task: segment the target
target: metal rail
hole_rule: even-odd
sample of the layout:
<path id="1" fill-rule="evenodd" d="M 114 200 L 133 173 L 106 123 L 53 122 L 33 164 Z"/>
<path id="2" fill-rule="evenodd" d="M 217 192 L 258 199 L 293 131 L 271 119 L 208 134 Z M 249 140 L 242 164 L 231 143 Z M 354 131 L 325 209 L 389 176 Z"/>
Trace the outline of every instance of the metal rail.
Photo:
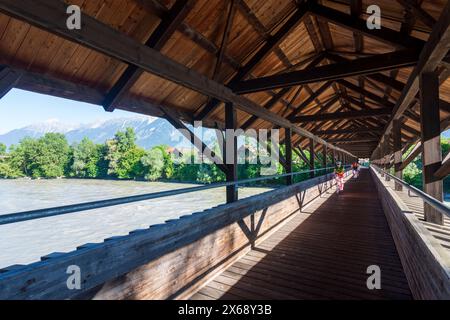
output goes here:
<path id="1" fill-rule="evenodd" d="M 380 173 L 382 172 L 399 183 L 407 188 L 409 193 L 410 192 L 415 194 L 419 197 L 425 202 L 443 214 L 450 218 L 450 207 L 444 203 L 432 197 L 421 190 L 411 185 L 395 176 L 376 166 L 372 164 L 371 167 Z"/>
<path id="2" fill-rule="evenodd" d="M 333 169 L 335 167 L 328 167 L 318 169 L 282 174 L 273 175 L 241 180 L 237 181 L 217 183 L 188 188 L 184 188 L 146 194 L 96 201 L 77 204 L 27 211 L 2 215 L 0 215 L 0 225 L 4 225 L 37 219 L 61 215 L 78 212 L 125 204 L 160 198 L 195 192 L 212 189 L 236 185 L 236 186 L 260 181 L 271 180 L 291 176 L 295 176 L 308 173 Z"/>

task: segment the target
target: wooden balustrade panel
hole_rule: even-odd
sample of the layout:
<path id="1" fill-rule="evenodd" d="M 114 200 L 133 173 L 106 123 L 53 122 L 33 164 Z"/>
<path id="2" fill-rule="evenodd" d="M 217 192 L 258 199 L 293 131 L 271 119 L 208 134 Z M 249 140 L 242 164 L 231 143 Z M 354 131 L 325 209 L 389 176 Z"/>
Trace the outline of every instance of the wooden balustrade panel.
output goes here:
<path id="1" fill-rule="evenodd" d="M 330 186 L 331 175 L 326 175 L 241 200 L 231 204 L 223 205 L 141 230 L 134 231 L 128 235 L 107 239 L 102 243 L 84 245 L 72 252 L 60 254 L 51 254 L 41 261 L 25 266 L 8 270 L 0 270 L 0 299 L 159 299 L 174 298 L 189 288 L 195 288 L 195 284 L 215 269 L 251 247 L 252 243 L 269 232 L 287 218 L 299 211 L 301 206 L 310 202 L 316 198 Z M 81 290 L 70 290 L 67 286 L 67 268 L 73 265 L 79 266 L 81 271 Z"/>
<path id="2" fill-rule="evenodd" d="M 388 222 L 410 287 L 413 295 L 415 299 L 450 299 L 450 257 L 447 251 L 416 216 L 406 205 L 392 188 L 392 184 L 387 183 L 379 177 L 375 171 L 371 170 L 383 207 Z"/>
<path id="3" fill-rule="evenodd" d="M 241 203 L 221 206 L 212 210 L 211 215 L 233 214 L 241 219 L 235 221 L 219 229 L 210 228 L 207 224 L 203 226 L 206 230 L 210 229 L 210 233 L 200 239 L 167 254 L 138 268 L 123 276 L 106 283 L 100 291 L 95 295 L 93 299 L 153 299 L 182 298 L 186 297 L 208 278 L 251 249 L 251 245 L 293 214 L 298 213 L 302 204 L 307 204 L 316 198 L 330 186 L 327 177 L 321 177 L 289 187 L 284 188 L 247 199 L 241 200 Z"/>

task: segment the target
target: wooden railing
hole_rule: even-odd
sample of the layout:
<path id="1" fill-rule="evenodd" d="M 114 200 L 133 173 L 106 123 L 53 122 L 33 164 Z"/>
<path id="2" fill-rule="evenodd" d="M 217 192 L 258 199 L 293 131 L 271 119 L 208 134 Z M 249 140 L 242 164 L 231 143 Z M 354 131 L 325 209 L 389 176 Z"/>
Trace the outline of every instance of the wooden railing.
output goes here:
<path id="1" fill-rule="evenodd" d="M 384 211 L 412 293 L 415 299 L 450 299 L 450 256 L 448 252 L 434 237 L 424 225 L 406 205 L 401 199 L 395 190 L 385 181 L 379 176 L 378 169 L 372 166 L 371 171 Z M 429 203 L 441 208 L 442 211 L 446 211 L 444 204 L 436 205 L 435 202 L 429 199 L 416 190 L 410 189 L 411 191 L 416 193 Z M 409 186 L 405 181 L 403 186 Z M 391 175 L 391 178 L 399 179 Z"/>
<path id="2" fill-rule="evenodd" d="M 245 253 L 284 222 L 332 186 L 333 174 L 327 174 L 309 180 L 254 196 L 229 204 L 223 205 L 201 212 L 168 221 L 164 224 L 154 225 L 147 229 L 133 231 L 129 235 L 110 238 L 101 243 L 84 245 L 69 253 L 53 253 L 30 265 L 0 270 L 0 299 L 71 299 L 76 298 L 131 299 L 161 299 L 185 297 L 212 274 Z M 81 288 L 72 290 L 67 286 L 68 270 L 72 266 L 79 268 L 81 277 Z"/>

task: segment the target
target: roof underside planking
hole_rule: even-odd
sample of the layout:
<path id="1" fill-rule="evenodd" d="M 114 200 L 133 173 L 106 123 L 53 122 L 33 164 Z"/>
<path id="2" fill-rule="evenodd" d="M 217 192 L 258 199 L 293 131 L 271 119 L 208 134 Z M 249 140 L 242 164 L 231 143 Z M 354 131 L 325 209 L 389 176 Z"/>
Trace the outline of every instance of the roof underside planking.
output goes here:
<path id="1" fill-rule="evenodd" d="M 233 96 L 223 89 L 227 98 L 249 100 L 245 105 L 258 106 L 264 110 L 256 115 L 249 112 L 249 108 L 239 108 L 237 113 L 238 127 L 261 129 L 267 129 L 292 122 L 300 133 L 309 132 L 359 157 L 370 157 L 376 147 L 407 82 L 419 58 L 420 52 L 448 1 L 417 1 L 414 6 L 404 6 L 405 1 L 384 0 L 375 2 L 382 10 L 382 29 L 378 31 L 365 29 L 366 8 L 375 1 L 319 1 L 313 4 L 290 0 L 196 0 L 72 0 L 68 3 L 79 5 L 85 14 L 128 36 L 138 43 L 145 44 L 173 61 L 234 90 Z M 9 67 L 9 73 L 4 70 L 14 87 L 101 105 L 110 110 L 120 109 L 156 116 L 167 116 L 162 110 L 169 110 L 185 121 L 202 120 L 206 126 L 222 128 L 225 120 L 224 104 L 203 92 L 198 92 L 191 86 L 177 83 L 160 74 L 156 75 L 106 52 L 47 31 L 39 23 L 29 24 L 24 17 L 11 13 L 14 1 L 0 0 L 0 59 L 0 65 Z M 402 126 L 403 145 L 415 140 L 420 134 L 420 116 L 418 102 L 414 99 L 404 114 Z M 450 56 L 438 66 L 443 75 L 440 88 L 441 121 L 450 116 L 450 82 L 447 78 Z M 295 146 L 307 149 L 310 140 L 297 133 L 292 140 Z M 278 123 L 269 122 L 272 116 Z M 41 0 L 42 4 L 55 1 Z M 11 70 L 19 72 L 16 78 Z"/>

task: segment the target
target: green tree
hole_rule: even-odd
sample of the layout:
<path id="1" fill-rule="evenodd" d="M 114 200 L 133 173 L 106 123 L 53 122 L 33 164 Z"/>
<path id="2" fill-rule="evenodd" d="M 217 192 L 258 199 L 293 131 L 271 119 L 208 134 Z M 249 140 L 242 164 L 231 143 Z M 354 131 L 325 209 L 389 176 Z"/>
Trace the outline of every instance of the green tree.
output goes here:
<path id="1" fill-rule="evenodd" d="M 20 171 L 13 167 L 12 167 L 8 161 L 1 161 L 0 164 L 0 178 L 4 178 L 9 179 L 17 178 L 23 176 L 23 175 Z"/>
<path id="2" fill-rule="evenodd" d="M 33 177 L 54 178 L 64 176 L 65 171 L 67 170 L 67 166 L 69 162 L 69 156 L 70 148 L 64 135 L 57 133 L 48 133 L 39 139 L 37 145 L 38 149 L 36 153 L 37 155 L 35 159 L 36 163 L 36 167 L 32 174 Z"/>
<path id="3" fill-rule="evenodd" d="M 17 146 L 13 145 L 10 148 L 10 157 L 9 162 L 12 167 L 22 173 L 26 176 L 32 176 L 33 172 L 37 170 L 38 145 L 38 141 L 29 137 L 25 137 L 25 138 L 21 140 Z"/>
<path id="4" fill-rule="evenodd" d="M 120 158 L 118 162 L 116 174 L 119 179 L 132 179 L 137 178 L 142 176 L 144 169 L 141 160 L 145 155 L 145 151 L 142 149 L 137 147 L 133 147 L 125 152 Z"/>
<path id="5" fill-rule="evenodd" d="M 79 143 L 77 143 L 72 146 L 72 162 L 70 166 L 70 175 L 73 176 L 83 178 L 96 178 L 101 176 L 101 161 L 103 156 L 102 152 L 103 148 L 101 145 L 97 145 L 86 137 Z"/>
<path id="6" fill-rule="evenodd" d="M 5 144 L 1 143 L 0 144 L 0 156 L 2 156 L 6 155 L 7 148 Z"/>
<path id="7" fill-rule="evenodd" d="M 128 162 L 131 161 L 137 153 L 136 149 L 135 151 L 128 152 L 136 148 L 135 140 L 136 138 L 135 133 L 133 128 L 127 128 L 124 132 L 120 131 L 116 133 L 114 138 L 106 142 L 106 148 L 105 159 L 108 163 L 108 167 L 107 174 L 114 177 L 120 178 L 122 177 L 131 176 L 124 171 L 124 167 L 132 165 Z M 121 159 L 126 155 L 127 159 Z"/>
<path id="8" fill-rule="evenodd" d="M 141 158 L 141 162 L 143 166 L 143 170 L 145 175 L 145 179 L 152 181 L 158 180 L 163 176 L 164 168 L 164 156 L 160 148 L 154 148 L 149 151 Z"/>

